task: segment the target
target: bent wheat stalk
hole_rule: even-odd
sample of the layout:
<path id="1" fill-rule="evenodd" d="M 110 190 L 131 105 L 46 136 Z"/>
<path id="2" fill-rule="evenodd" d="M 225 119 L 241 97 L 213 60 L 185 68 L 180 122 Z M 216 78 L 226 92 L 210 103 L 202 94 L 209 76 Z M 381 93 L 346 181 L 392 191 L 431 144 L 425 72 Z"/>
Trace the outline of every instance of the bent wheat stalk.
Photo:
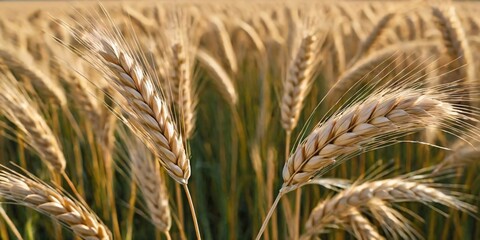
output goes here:
<path id="1" fill-rule="evenodd" d="M 197 49 L 196 56 L 200 65 L 207 70 L 212 77 L 220 92 L 223 97 L 230 105 L 234 106 L 237 102 L 237 94 L 232 80 L 228 74 L 217 60 L 213 57 L 206 50 L 202 49 Z"/>
<path id="2" fill-rule="evenodd" d="M 233 74 L 236 74 L 238 71 L 238 65 L 236 57 L 229 34 L 221 18 L 217 16 L 214 16 L 209 19 L 209 21 L 218 37 L 220 46 L 222 48 L 222 52 L 225 59 L 228 63 L 228 65 Z"/>
<path id="3" fill-rule="evenodd" d="M 0 196 L 31 208 L 51 217 L 60 222 L 72 230 L 75 235 L 84 239 L 95 240 L 106 240 L 111 239 L 111 235 L 109 229 L 100 221 L 98 217 L 85 206 L 79 202 L 66 196 L 42 182 L 25 177 L 13 171 L 4 169 L 0 171 Z"/>

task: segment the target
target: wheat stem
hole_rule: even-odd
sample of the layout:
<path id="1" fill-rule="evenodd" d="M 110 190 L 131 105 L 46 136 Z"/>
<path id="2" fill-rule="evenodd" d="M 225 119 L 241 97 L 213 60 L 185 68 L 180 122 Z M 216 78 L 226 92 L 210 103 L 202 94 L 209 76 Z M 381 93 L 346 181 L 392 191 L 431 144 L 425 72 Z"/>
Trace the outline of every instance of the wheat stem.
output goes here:
<path id="1" fill-rule="evenodd" d="M 171 236 L 169 232 L 170 231 L 166 231 L 165 233 L 164 231 L 165 237 L 168 239 L 166 240 L 171 240 Z"/>
<path id="2" fill-rule="evenodd" d="M 261 240 L 260 239 L 264 232 L 270 219 L 276 208 L 281 198 L 286 192 L 281 191 L 277 194 L 276 198 L 273 203 L 269 210 L 269 211 L 264 221 L 263 222 L 261 227 L 255 239 L 257 240 Z"/>
<path id="3" fill-rule="evenodd" d="M 200 230 L 199 227 L 196 214 L 195 211 L 192 198 L 189 190 L 187 184 L 182 184 L 183 187 L 186 194 L 189 205 L 191 212 L 192 218 L 194 225 L 197 239 L 200 240 L 201 240 Z"/>
<path id="4" fill-rule="evenodd" d="M 5 211 L 3 207 L 0 206 L 0 214 L 3 219 L 7 224 L 14 235 L 18 240 L 23 240 L 22 236 L 21 235 L 13 222 L 10 218 Z"/>
<path id="5" fill-rule="evenodd" d="M 132 178 L 130 186 L 130 197 L 128 203 L 129 210 L 127 214 L 127 227 L 125 236 L 125 240 L 132 240 L 133 232 L 133 222 L 135 211 L 135 205 L 137 197 L 136 198 L 137 192 L 137 186 L 134 178 Z"/>
<path id="6" fill-rule="evenodd" d="M 296 191 L 295 203 L 294 216 L 294 224 L 293 222 L 294 228 L 294 232 L 292 233 L 293 237 L 293 239 L 298 240 L 299 236 L 300 228 L 300 221 L 301 203 L 302 189 L 300 188 L 299 187 Z"/>
<path id="7" fill-rule="evenodd" d="M 181 186 L 177 184 L 175 184 L 176 201 L 178 218 L 178 224 L 184 226 L 185 221 L 184 221 L 183 202 L 181 194 Z M 178 228 L 180 229 L 181 239 L 185 240 L 186 238 L 185 233 L 182 226 L 182 229 Z"/>

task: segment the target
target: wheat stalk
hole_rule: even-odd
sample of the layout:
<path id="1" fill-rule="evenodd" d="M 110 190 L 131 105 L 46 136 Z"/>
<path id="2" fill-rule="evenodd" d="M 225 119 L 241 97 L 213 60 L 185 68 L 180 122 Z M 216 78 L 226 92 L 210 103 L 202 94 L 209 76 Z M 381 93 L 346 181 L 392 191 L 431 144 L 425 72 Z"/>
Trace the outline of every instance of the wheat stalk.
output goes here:
<path id="1" fill-rule="evenodd" d="M 77 104 L 78 108 L 81 109 L 86 116 L 88 120 L 93 126 L 95 130 L 99 130 L 102 128 L 100 126 L 101 124 L 99 120 L 101 119 L 101 115 L 97 99 L 92 95 L 91 91 L 87 85 L 86 79 L 82 75 L 85 71 L 83 66 L 83 62 L 77 61 L 76 67 L 77 65 L 78 69 L 76 70 L 71 70 L 67 71 L 66 75 L 71 87 L 72 94 L 74 95 L 74 100 Z"/>
<path id="2" fill-rule="evenodd" d="M 237 93 L 233 84 L 232 80 L 228 74 L 217 60 L 209 54 L 206 50 L 202 49 L 197 49 L 196 56 L 201 66 L 207 70 L 213 78 L 214 82 L 218 87 L 221 94 L 228 103 L 233 106 L 237 103 Z"/>
<path id="3" fill-rule="evenodd" d="M 313 31 L 304 35 L 294 58 L 289 65 L 286 81 L 284 83 L 283 96 L 280 103 L 281 113 L 281 122 L 282 126 L 287 132 L 291 132 L 297 125 L 303 105 L 304 100 L 308 94 L 310 89 L 314 74 L 316 57 L 314 52 L 318 51 L 318 37 Z"/>
<path id="4" fill-rule="evenodd" d="M 26 206 L 47 215 L 64 224 L 74 232 L 77 236 L 87 240 L 106 240 L 111 239 L 111 235 L 108 229 L 99 219 L 94 213 L 88 210 L 87 206 L 83 206 L 81 203 L 70 198 L 58 191 L 37 180 L 30 179 L 12 171 L 0 170 L 0 195 L 5 198 Z"/>
<path id="5" fill-rule="evenodd" d="M 234 74 L 238 72 L 238 65 L 235 53 L 232 44 L 229 34 L 221 18 L 217 16 L 216 16 L 209 18 L 209 21 L 217 34 L 222 51 L 230 69 Z"/>

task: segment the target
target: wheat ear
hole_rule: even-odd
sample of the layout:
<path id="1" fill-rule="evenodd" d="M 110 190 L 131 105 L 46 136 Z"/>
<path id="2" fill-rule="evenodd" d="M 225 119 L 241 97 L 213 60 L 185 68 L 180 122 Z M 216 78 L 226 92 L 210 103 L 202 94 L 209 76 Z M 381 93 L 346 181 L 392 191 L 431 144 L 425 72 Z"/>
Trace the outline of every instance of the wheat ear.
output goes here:
<path id="1" fill-rule="evenodd" d="M 233 106 L 237 103 L 237 94 L 232 80 L 228 74 L 217 60 L 209 53 L 203 49 L 197 49 L 196 56 L 200 65 L 207 70 L 212 77 L 220 92 L 223 97 L 229 104 Z"/>
<path id="2" fill-rule="evenodd" d="M 85 73 L 82 64 L 84 63 L 80 61 L 76 61 L 77 64 L 75 64 L 79 69 L 77 71 L 73 70 L 67 70 L 66 76 L 67 74 L 68 83 L 70 84 L 72 93 L 74 96 L 74 100 L 77 104 L 78 108 L 86 115 L 88 120 L 93 126 L 95 130 L 100 130 L 101 128 L 100 126 L 101 112 L 99 108 L 98 101 L 93 95 L 92 97 L 91 91 L 87 85 L 87 80 L 82 77 L 82 73 Z"/>
<path id="3" fill-rule="evenodd" d="M 258 51 L 260 56 L 263 57 L 266 51 L 266 49 L 261 37 L 260 36 L 256 29 L 246 22 L 240 19 L 236 20 L 235 23 L 236 27 L 245 33 L 254 45 Z"/>
<path id="4" fill-rule="evenodd" d="M 421 236 L 411 225 L 412 223 L 397 210 L 389 206 L 389 200 L 383 201 L 379 199 L 373 199 L 369 201 L 368 206 L 358 208 L 364 211 L 368 210 L 370 213 L 369 215 L 379 223 L 387 236 L 387 239 L 400 239 L 398 238 L 407 239 L 412 239 L 421 238 Z"/>
<path id="5" fill-rule="evenodd" d="M 66 163 L 63 153 L 55 136 L 38 109 L 33 105 L 31 100 L 27 96 L 25 92 L 21 90 L 14 78 L 0 73 L 0 112 L 6 116 L 11 121 L 25 134 L 26 141 L 39 155 L 44 162 L 51 168 L 63 173 Z"/>
<path id="6" fill-rule="evenodd" d="M 453 208 L 465 211 L 475 211 L 475 207 L 459 200 L 455 197 L 433 187 L 421 183 L 406 179 L 387 179 L 372 182 L 368 182 L 348 188 L 331 198 L 323 201 L 313 209 L 306 223 L 306 232 L 312 233 L 317 229 L 321 229 L 323 224 L 331 222 L 337 215 L 347 211 L 352 208 L 360 207 L 368 205 L 371 200 L 386 200 L 390 202 L 411 201 L 415 201 L 425 203 L 438 203 Z"/>
<path id="7" fill-rule="evenodd" d="M 175 99 L 180 110 L 183 129 L 183 136 L 185 139 L 189 139 L 193 133 L 195 125 L 195 110 L 196 102 L 194 99 L 194 95 L 192 77 L 191 70 L 192 72 L 192 60 L 189 56 L 184 42 L 178 42 L 171 45 L 172 55 L 172 71 L 171 80 L 175 86 L 173 91 Z"/>
<path id="8" fill-rule="evenodd" d="M 132 143 L 130 151 L 130 159 L 132 162 L 132 172 L 141 191 L 149 211 L 151 220 L 157 229 L 165 233 L 169 232 L 171 225 L 171 218 L 168 200 L 168 194 L 165 182 L 162 178 L 158 162 L 154 160 L 147 148 L 143 146 L 139 140 Z"/>
<path id="9" fill-rule="evenodd" d="M 470 48 L 468 41 L 466 37 L 465 31 L 458 17 L 454 7 L 452 6 L 447 8 L 437 7 L 432 7 L 432 13 L 436 20 L 438 27 L 442 34 L 443 40 L 446 47 L 451 58 L 455 60 L 458 64 L 457 67 L 465 67 L 463 74 L 466 82 L 470 82 L 475 80 L 475 65 L 473 62 L 473 54 Z"/>
<path id="10" fill-rule="evenodd" d="M 283 175 L 284 183 L 282 188 L 286 188 L 307 182 L 323 168 L 334 163 L 339 157 L 351 154 L 374 142 L 378 137 L 409 133 L 417 129 L 424 128 L 430 125 L 438 125 L 443 120 L 450 119 L 459 113 L 448 103 L 439 100 L 439 96 L 427 94 L 411 89 L 392 90 L 388 89 L 371 96 L 365 100 L 350 107 L 317 126 L 297 148 L 286 163 L 283 169 Z"/>
<path id="11" fill-rule="evenodd" d="M 351 231 L 357 239 L 362 240 L 379 240 L 384 239 L 379 233 L 375 226 L 365 217 L 361 213 L 361 212 L 356 209 L 350 209 L 347 213 L 342 215 L 340 221 L 343 226 Z"/>
<path id="12" fill-rule="evenodd" d="M 116 41 L 98 33 L 85 38 L 85 44 L 101 58 L 113 74 L 111 83 L 113 88 L 120 93 L 121 93 L 128 103 L 128 108 L 125 108 L 130 116 L 129 120 L 137 134 L 142 137 L 143 140 L 148 142 L 151 149 L 160 160 L 162 165 L 170 176 L 175 180 L 181 184 L 187 184 L 190 173 L 190 163 L 187 157 L 183 141 L 181 136 L 177 130 L 169 111 L 167 104 L 155 89 L 155 84 L 149 74 L 145 72 L 129 52 L 122 48 Z"/>
<path id="13" fill-rule="evenodd" d="M 291 132 L 297 125 L 303 105 L 304 100 L 309 92 L 311 83 L 313 79 L 315 67 L 315 62 L 316 58 L 315 53 L 318 49 L 318 36 L 314 33 L 309 33 L 302 37 L 301 42 L 296 54 L 295 58 L 291 61 L 287 75 L 287 79 L 284 83 L 283 96 L 280 104 L 281 112 L 281 122 L 282 126 L 287 132 Z"/>
<path id="14" fill-rule="evenodd" d="M 129 52 L 124 50 L 116 41 L 101 34 L 96 32 L 90 35 L 86 35 L 83 43 L 99 56 L 114 75 L 111 82 L 113 86 L 128 102 L 129 107 L 125 109 L 131 118 L 129 121 L 132 125 L 130 126 L 147 144 L 170 176 L 176 181 L 182 185 L 186 193 L 192 215 L 197 239 L 201 239 L 199 227 L 191 195 L 187 186 L 190 175 L 190 162 L 187 156 L 182 137 L 177 130 L 173 121 L 166 103 L 156 90 L 155 85 L 150 75 L 142 69 L 138 62 Z"/>
<path id="15" fill-rule="evenodd" d="M 290 155 L 283 168 L 283 183 L 276 200 L 272 206 L 257 236 L 257 240 L 261 237 L 268 221 L 280 198 L 287 193 L 299 188 L 320 172 L 335 164 L 337 160 L 346 159 L 361 150 L 367 151 L 370 146 L 379 147 L 377 139 L 383 137 L 389 137 L 391 142 L 396 136 L 407 134 L 429 126 L 441 125 L 442 120 L 449 120 L 460 114 L 450 104 L 439 100 L 439 96 L 423 93 L 418 90 L 410 89 L 386 89 L 369 97 L 363 101 L 349 107 L 316 126 L 303 142 L 298 145 L 295 151 Z"/>
<path id="16" fill-rule="evenodd" d="M 440 172 L 443 170 L 459 167 L 463 167 L 468 164 L 474 161 L 480 161 L 480 145 L 478 142 L 472 143 L 467 142 L 463 139 L 459 139 L 452 147 L 452 152 L 444 158 L 442 162 L 436 167 L 435 172 Z"/>
<path id="17" fill-rule="evenodd" d="M 369 52 L 372 47 L 379 41 L 382 34 L 387 28 L 392 20 L 396 15 L 397 14 L 392 12 L 384 15 L 377 23 L 373 29 L 367 37 L 361 44 L 356 54 L 348 65 L 350 66 L 354 64 L 361 56 Z"/>
<path id="18" fill-rule="evenodd" d="M 222 47 L 223 53 L 224 56 L 230 68 L 230 69 L 234 74 L 238 72 L 238 65 L 235 53 L 232 44 L 229 34 L 221 18 L 215 16 L 210 18 L 210 22 L 214 29 L 217 34 L 218 38 L 220 41 L 220 46 Z"/>
<path id="19" fill-rule="evenodd" d="M 85 206 L 78 202 L 66 196 L 62 193 L 37 180 L 36 181 L 9 170 L 0 170 L 0 195 L 5 198 L 26 206 L 38 211 L 51 217 L 64 224 L 74 232 L 78 236 L 84 239 L 93 240 L 106 240 L 111 239 L 109 230 L 99 219 L 98 217 Z"/>
<path id="20" fill-rule="evenodd" d="M 388 206 L 388 201 L 381 200 L 377 198 L 373 197 L 365 205 L 354 207 L 345 208 L 345 212 L 338 212 L 333 216 L 317 227 L 309 229 L 309 231 L 302 235 L 301 239 L 310 239 L 312 235 L 322 233 L 326 231 L 326 228 L 331 228 L 342 227 L 349 231 L 358 239 L 385 239 L 379 233 L 376 226 L 368 219 L 363 214 L 368 211 L 371 212 L 367 215 L 379 223 L 386 234 L 388 239 L 414 239 L 420 236 L 418 232 L 410 226 L 411 222 L 396 210 Z"/>

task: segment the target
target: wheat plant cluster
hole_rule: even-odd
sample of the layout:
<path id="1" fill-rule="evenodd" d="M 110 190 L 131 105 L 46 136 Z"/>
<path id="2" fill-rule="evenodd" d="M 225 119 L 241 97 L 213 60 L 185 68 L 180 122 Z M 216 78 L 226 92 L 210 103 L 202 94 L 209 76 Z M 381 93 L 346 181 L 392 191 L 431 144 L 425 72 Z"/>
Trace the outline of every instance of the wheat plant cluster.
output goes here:
<path id="1" fill-rule="evenodd" d="M 398 1 L 335 1 L 239 2 L 110 1 L 106 2 L 1 2 L 0 8 L 0 239 L 75 239 L 98 240 L 123 239 L 267 239 L 479 239 L 480 171 L 480 4 L 460 2 Z"/>

